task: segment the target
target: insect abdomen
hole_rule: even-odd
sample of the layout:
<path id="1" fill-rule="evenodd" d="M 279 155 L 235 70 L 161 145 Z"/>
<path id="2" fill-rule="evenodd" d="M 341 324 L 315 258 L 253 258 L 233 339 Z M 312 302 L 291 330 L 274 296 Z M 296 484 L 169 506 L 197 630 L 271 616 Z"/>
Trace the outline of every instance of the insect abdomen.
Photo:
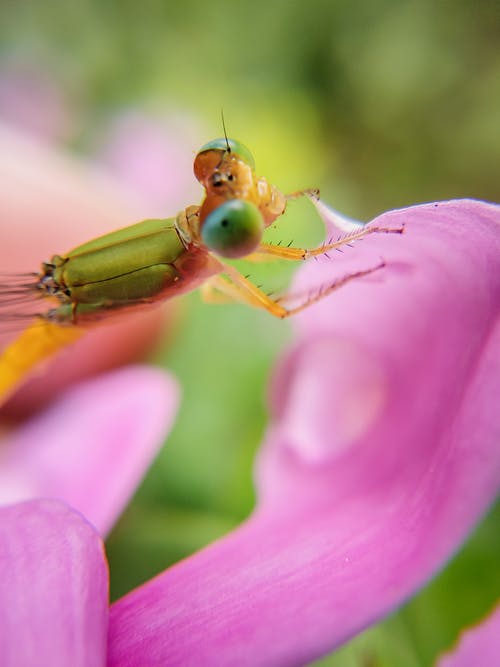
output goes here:
<path id="1" fill-rule="evenodd" d="M 57 297 L 64 305 L 57 309 L 56 318 L 66 320 L 69 305 L 74 315 L 92 314 L 98 316 L 100 312 L 141 302 L 154 300 L 175 284 L 180 278 L 175 262 L 187 252 L 171 220 L 150 220 L 106 235 L 76 248 L 63 257 L 55 256 L 46 267 L 46 273 L 41 282 L 49 287 L 50 293 Z"/>
<path id="2" fill-rule="evenodd" d="M 81 304 L 85 303 L 90 304 L 94 303 L 109 306 L 127 303 L 142 300 L 142 301 L 151 300 L 179 279 L 176 268 L 169 264 L 157 264 L 136 269 L 126 273 L 94 282 L 88 282 L 82 285 L 73 285 L 67 289 L 72 301 Z"/>
<path id="3" fill-rule="evenodd" d="M 135 237 L 113 238 L 116 233 L 101 238 L 101 244 L 97 245 L 98 240 L 75 249 L 63 258 L 61 264 L 54 272 L 54 278 L 60 285 L 64 285 L 69 288 L 109 280 L 158 265 L 172 265 L 185 249 L 175 228 L 171 225 L 155 231 L 146 228 L 144 232 L 140 233 L 141 225 L 134 225 L 138 232 Z M 120 231 L 127 232 L 129 228 Z"/>

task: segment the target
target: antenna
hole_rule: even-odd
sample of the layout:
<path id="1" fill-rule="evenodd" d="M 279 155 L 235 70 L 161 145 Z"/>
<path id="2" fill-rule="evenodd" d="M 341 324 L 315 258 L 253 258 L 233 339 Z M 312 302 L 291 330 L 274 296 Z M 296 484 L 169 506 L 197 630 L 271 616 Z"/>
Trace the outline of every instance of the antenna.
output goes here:
<path id="1" fill-rule="evenodd" d="M 226 141 L 227 151 L 229 153 L 231 153 L 231 149 L 229 143 L 226 130 L 225 123 L 223 108 L 221 108 L 221 117 L 224 135 Z"/>

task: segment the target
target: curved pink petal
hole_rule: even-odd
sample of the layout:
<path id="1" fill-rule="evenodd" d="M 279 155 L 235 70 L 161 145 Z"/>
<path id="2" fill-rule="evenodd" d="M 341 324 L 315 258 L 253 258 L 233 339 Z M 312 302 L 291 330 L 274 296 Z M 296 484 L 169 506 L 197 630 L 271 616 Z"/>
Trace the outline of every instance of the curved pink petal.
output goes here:
<path id="1" fill-rule="evenodd" d="M 477 667 L 480 665 L 486 667 L 493 667 L 499 662 L 500 650 L 500 605 L 485 620 L 476 626 L 467 630 L 461 637 L 456 648 L 451 652 L 442 657 L 437 663 L 437 667 Z"/>
<path id="2" fill-rule="evenodd" d="M 160 371 L 139 366 L 125 368 L 83 383 L 71 390 L 51 408 L 19 429 L 8 441 L 2 444 L 2 456 L 0 460 L 0 500 L 3 504 L 36 497 L 48 497 L 59 498 L 80 511 L 104 534 L 109 530 L 136 489 L 148 467 L 162 445 L 173 421 L 178 403 L 178 390 L 174 381 Z"/>
<path id="3" fill-rule="evenodd" d="M 98 667 L 106 664 L 106 642 L 108 619 L 108 571 L 102 543 L 96 531 L 78 514 L 56 501 L 43 500 L 24 503 L 0 509 L 0 654 L 2 667 L 36 667 L 43 664 L 52 667 Z"/>
<path id="4" fill-rule="evenodd" d="M 453 554 L 496 495 L 500 484 L 500 456 L 497 399 L 499 394 L 500 208 L 485 203 L 466 201 L 426 205 L 384 214 L 375 223 L 394 226 L 406 223 L 405 235 L 374 235 L 337 263 L 327 259 L 312 263 L 298 279 L 297 289 L 326 283 L 347 272 L 377 264 L 381 254 L 388 266 L 375 274 L 355 281 L 303 313 L 298 322 L 298 339 L 279 367 L 273 393 L 274 416 L 258 462 L 259 505 L 249 521 L 229 536 L 178 565 L 113 605 L 110 620 L 110 664 L 115 665 L 270 665 L 302 665 L 337 646 L 403 602 Z"/>

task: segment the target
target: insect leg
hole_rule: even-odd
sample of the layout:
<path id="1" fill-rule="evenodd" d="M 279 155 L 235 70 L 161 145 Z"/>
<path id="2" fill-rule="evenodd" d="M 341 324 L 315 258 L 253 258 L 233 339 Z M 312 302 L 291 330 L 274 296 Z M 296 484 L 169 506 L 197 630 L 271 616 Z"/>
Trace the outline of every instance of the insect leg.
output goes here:
<path id="1" fill-rule="evenodd" d="M 319 189 L 315 188 L 309 188 L 307 189 L 299 190 L 285 195 L 286 200 L 291 200 L 299 198 L 303 196 L 306 196 L 312 199 L 319 199 L 320 193 Z"/>
<path id="2" fill-rule="evenodd" d="M 200 288 L 200 294 L 203 301 L 207 303 L 218 304 L 224 304 L 236 301 L 242 301 L 241 293 L 238 287 L 218 274 L 208 279 Z"/>
<path id="3" fill-rule="evenodd" d="M 224 272 L 230 279 L 237 291 L 238 299 L 252 305 L 266 310 L 276 317 L 284 319 L 301 311 L 314 304 L 349 282 L 356 279 L 374 272 L 383 268 L 386 265 L 382 259 L 378 264 L 370 268 L 354 272 L 346 275 L 328 284 L 324 285 L 310 295 L 296 306 L 289 308 L 285 307 L 278 301 L 271 298 L 237 271 L 235 268 L 229 265 L 224 265 Z"/>
<path id="4" fill-rule="evenodd" d="M 271 255 L 277 257 L 294 261 L 305 260 L 312 257 L 324 255 L 330 250 L 339 249 L 343 246 L 365 237 L 374 233 L 395 233 L 400 234 L 404 231 L 403 227 L 394 228 L 375 226 L 367 226 L 349 233 L 335 240 L 330 240 L 315 248 L 310 249 L 281 246 L 271 244 L 261 243 L 256 250 L 256 254 L 261 255 Z"/>

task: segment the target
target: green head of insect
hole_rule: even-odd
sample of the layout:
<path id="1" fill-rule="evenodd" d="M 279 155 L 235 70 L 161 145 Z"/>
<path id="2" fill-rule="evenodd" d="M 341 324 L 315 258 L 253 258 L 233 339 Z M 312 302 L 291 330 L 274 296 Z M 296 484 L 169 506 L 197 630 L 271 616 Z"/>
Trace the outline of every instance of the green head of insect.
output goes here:
<path id="1" fill-rule="evenodd" d="M 235 140 L 222 137 L 211 141 L 205 144 L 198 152 L 195 158 L 194 165 L 194 173 L 198 181 L 207 188 L 210 179 L 215 181 L 211 184 L 216 186 L 217 180 L 224 171 L 231 170 L 231 164 L 237 161 L 244 164 L 253 171 L 255 168 L 254 158 L 248 148 L 243 144 Z"/>
<path id="2" fill-rule="evenodd" d="M 226 258 L 241 258 L 251 253 L 257 248 L 261 241 L 264 229 L 264 220 L 258 208 L 251 202 L 239 199 L 230 199 L 211 211 L 203 222 L 201 228 L 201 238 L 205 246 L 210 250 Z"/>

